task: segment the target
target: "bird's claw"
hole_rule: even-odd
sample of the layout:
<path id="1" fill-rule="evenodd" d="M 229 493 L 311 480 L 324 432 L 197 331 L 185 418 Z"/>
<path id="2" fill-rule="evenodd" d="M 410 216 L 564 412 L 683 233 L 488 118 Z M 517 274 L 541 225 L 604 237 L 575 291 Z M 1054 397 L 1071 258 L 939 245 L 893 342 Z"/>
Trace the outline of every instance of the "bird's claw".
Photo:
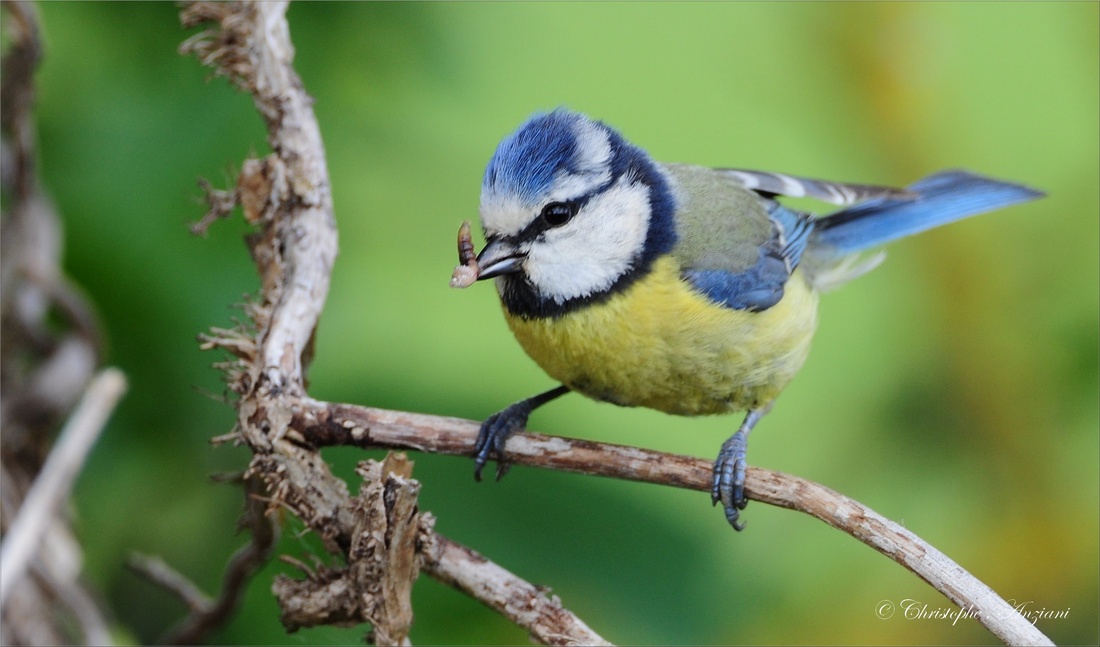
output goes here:
<path id="1" fill-rule="evenodd" d="M 482 469 L 491 457 L 495 457 L 497 461 L 496 480 L 503 478 L 510 468 L 510 463 L 506 460 L 504 448 L 507 441 L 516 432 L 525 430 L 530 414 L 539 406 L 569 392 L 569 387 L 561 386 L 527 399 L 514 403 L 503 410 L 491 416 L 481 425 L 475 447 L 475 479 L 480 481 Z"/>
<path id="2" fill-rule="evenodd" d="M 722 446 L 714 465 L 711 493 L 713 504 L 722 503 L 727 520 L 735 530 L 740 531 L 745 527 L 745 523 L 739 520 L 741 510 L 745 509 L 748 502 L 744 493 L 747 463 L 746 459 L 747 441 L 745 432 L 739 431 Z"/>
<path id="3" fill-rule="evenodd" d="M 481 425 L 475 447 L 475 480 L 482 481 L 482 469 L 490 459 L 495 457 L 497 461 L 496 476 L 497 481 L 504 477 L 510 468 L 510 464 L 505 457 L 504 447 L 508 439 L 516 432 L 525 429 L 530 412 L 528 407 L 512 405 L 486 419 Z"/>

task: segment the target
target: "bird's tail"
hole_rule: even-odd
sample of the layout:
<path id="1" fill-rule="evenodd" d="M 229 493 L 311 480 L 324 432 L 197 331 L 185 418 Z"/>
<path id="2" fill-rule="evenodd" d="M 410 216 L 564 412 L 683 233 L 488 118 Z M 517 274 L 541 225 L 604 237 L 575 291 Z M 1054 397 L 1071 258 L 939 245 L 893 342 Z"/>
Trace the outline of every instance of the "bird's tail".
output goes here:
<path id="1" fill-rule="evenodd" d="M 1044 196 L 1042 192 L 1017 184 L 992 179 L 964 171 L 955 170 L 942 172 L 923 178 L 906 188 L 914 197 L 901 199 L 881 198 L 864 201 L 815 221 L 815 234 L 810 244 L 845 254 L 861 251 L 967 217 Z"/>
<path id="2" fill-rule="evenodd" d="M 855 263 L 851 255 L 889 242 L 977 214 L 1042 197 L 1045 193 L 1021 185 L 997 180 L 960 170 L 940 172 L 922 179 L 906 188 L 914 196 L 907 198 L 876 198 L 865 201 L 816 220 L 807 252 L 822 268 L 814 278 L 814 283 L 825 289 L 855 277 L 877 264 L 881 257 L 872 262 Z"/>

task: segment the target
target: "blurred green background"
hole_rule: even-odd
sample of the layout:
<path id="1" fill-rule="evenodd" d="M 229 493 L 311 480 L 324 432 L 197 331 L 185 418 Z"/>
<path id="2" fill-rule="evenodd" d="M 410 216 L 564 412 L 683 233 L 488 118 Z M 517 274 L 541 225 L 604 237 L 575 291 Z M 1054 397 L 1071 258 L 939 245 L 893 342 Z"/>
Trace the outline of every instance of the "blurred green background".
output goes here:
<path id="1" fill-rule="evenodd" d="M 1042 187 L 1050 197 L 894 244 L 883 267 L 822 300 L 819 332 L 807 365 L 753 437 L 751 463 L 817 480 L 905 524 L 1003 595 L 1033 609 L 1070 610 L 1066 619 L 1038 621 L 1059 644 L 1098 641 L 1098 316 L 1100 227 L 1097 3 L 1072 3 L 324 4 L 303 2 L 288 11 L 299 72 L 313 97 L 327 147 L 341 246 L 310 378 L 317 398 L 478 419 L 552 384 L 511 339 L 490 286 L 449 290 L 457 225 L 476 216 L 481 173 L 496 144 L 532 111 L 566 105 L 611 123 L 660 160 L 766 169 L 865 183 L 904 184 L 942 168 L 961 167 Z M 214 354 L 199 352 L 194 335 L 242 316 L 231 306 L 257 288 L 239 217 L 215 225 L 206 240 L 190 236 L 186 225 L 201 216 L 197 176 L 225 187 L 248 152 L 266 153 L 264 130 L 249 98 L 175 50 L 184 33 L 171 3 L 43 3 L 40 7 L 47 47 L 37 86 L 41 173 L 67 226 L 66 268 L 98 305 L 109 340 L 109 362 L 126 370 L 132 385 L 77 485 L 76 506 L 88 577 L 104 594 L 122 638 L 149 642 L 183 615 L 178 602 L 122 567 L 131 550 L 158 554 L 213 593 L 229 554 L 245 540 L 233 532 L 241 498 L 235 487 L 210 483 L 207 474 L 244 467 L 244 449 L 210 448 L 207 439 L 231 429 L 233 411 L 205 394 L 223 392 Z M 553 593 L 609 640 L 633 644 L 816 643 L 987 644 L 997 640 L 975 621 L 878 619 L 878 602 L 912 599 L 945 609 L 949 601 L 896 564 L 813 518 L 756 503 L 747 508 L 748 531 L 735 535 L 704 494 L 517 467 L 502 483 L 474 483 L 470 460 L 414 455 L 424 508 L 438 516 L 438 529 Z M 538 411 L 531 427 L 544 431 L 712 458 L 740 417 L 686 419 L 599 404 L 574 395 Z M 525 634 L 475 602 L 424 577 L 415 585 L 413 643 L 525 643 Z M 269 588 L 277 562 L 256 578 L 237 617 L 212 639 L 220 643 L 344 643 L 359 641 L 366 628 L 283 632 Z M 291 523 L 279 550 L 300 557 L 321 551 Z M 361 451 L 332 450 L 324 456 L 349 479 Z"/>

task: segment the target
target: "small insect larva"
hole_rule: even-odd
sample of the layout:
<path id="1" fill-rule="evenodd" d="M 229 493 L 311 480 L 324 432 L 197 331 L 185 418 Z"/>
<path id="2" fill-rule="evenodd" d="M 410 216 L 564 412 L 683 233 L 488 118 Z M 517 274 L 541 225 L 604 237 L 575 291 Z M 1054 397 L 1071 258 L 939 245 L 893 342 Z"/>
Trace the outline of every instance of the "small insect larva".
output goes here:
<path id="1" fill-rule="evenodd" d="M 477 263 L 477 257 L 472 239 L 470 221 L 464 221 L 460 227 L 457 240 L 459 264 L 455 269 L 450 280 L 450 286 L 456 288 L 465 288 L 477 281 L 479 270 Z"/>

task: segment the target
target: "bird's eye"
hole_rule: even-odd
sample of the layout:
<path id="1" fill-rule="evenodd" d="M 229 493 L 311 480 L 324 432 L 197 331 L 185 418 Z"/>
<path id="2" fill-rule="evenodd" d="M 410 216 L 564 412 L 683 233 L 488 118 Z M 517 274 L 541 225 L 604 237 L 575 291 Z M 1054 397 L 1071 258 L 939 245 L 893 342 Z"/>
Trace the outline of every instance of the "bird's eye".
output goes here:
<path id="1" fill-rule="evenodd" d="M 575 214 L 575 208 L 572 204 L 560 202 L 554 202 L 546 205 L 541 212 L 541 216 L 546 223 L 551 227 L 559 227 L 567 223 Z"/>

